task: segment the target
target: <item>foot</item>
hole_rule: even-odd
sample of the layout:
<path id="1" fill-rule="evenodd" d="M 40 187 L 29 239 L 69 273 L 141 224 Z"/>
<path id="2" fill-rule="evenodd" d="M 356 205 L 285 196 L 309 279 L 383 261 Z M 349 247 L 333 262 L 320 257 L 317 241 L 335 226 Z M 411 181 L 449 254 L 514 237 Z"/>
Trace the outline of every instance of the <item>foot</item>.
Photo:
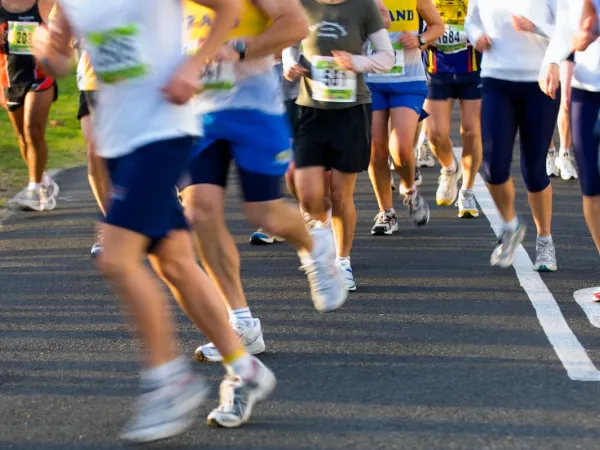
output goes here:
<path id="1" fill-rule="evenodd" d="M 417 150 L 417 159 L 416 161 L 417 167 L 422 168 L 426 167 L 430 168 L 435 166 L 435 159 L 428 143 L 424 142 Z"/>
<path id="2" fill-rule="evenodd" d="M 43 185 L 46 187 L 47 191 L 47 195 L 50 196 L 54 197 L 56 199 L 58 198 L 60 191 L 60 189 L 58 185 L 53 179 L 48 176 L 48 178 L 50 182 L 48 185 Z"/>
<path id="3" fill-rule="evenodd" d="M 508 268 L 514 263 L 514 253 L 517 248 L 522 242 L 524 238 L 526 230 L 526 226 L 521 222 L 515 231 L 511 231 L 507 230 L 503 231 L 498 240 L 495 248 L 491 256 L 490 262 L 491 266 L 495 267 Z"/>
<path id="4" fill-rule="evenodd" d="M 259 229 L 255 232 L 251 234 L 250 241 L 251 245 L 267 245 L 286 241 L 283 238 L 269 234 L 261 229 Z"/>
<path id="5" fill-rule="evenodd" d="M 97 238 L 97 240 L 93 245 L 91 249 L 91 254 L 92 258 L 95 258 L 99 256 L 103 251 L 103 235 L 99 234 Z"/>
<path id="6" fill-rule="evenodd" d="M 555 162 L 556 168 L 562 179 L 567 181 L 573 179 L 578 179 L 578 174 L 572 161 L 569 154 L 567 152 L 563 152 L 556 158 Z"/>
<path id="7" fill-rule="evenodd" d="M 430 216 L 430 211 L 427 203 L 418 190 L 414 189 L 411 193 L 406 194 L 404 198 L 404 203 L 409 211 L 409 215 L 411 220 L 415 226 L 424 226 L 428 223 Z"/>
<path id="8" fill-rule="evenodd" d="M 348 290 L 344 280 L 336 264 L 335 245 L 331 229 L 323 228 L 316 228 L 310 231 L 314 244 L 312 254 L 305 256 L 301 256 L 302 264 L 301 268 L 306 274 L 309 282 L 313 303 L 316 309 L 320 312 L 328 312 L 340 308 L 346 301 L 348 294 Z"/>
<path id="9" fill-rule="evenodd" d="M 538 237 L 536 241 L 536 261 L 534 266 L 534 270 L 540 272 L 553 272 L 557 270 L 557 264 L 555 252 L 555 248 L 554 244 L 551 240 L 549 241 L 542 240 Z"/>
<path id="10" fill-rule="evenodd" d="M 276 384 L 276 378 L 272 371 L 259 361 L 258 359 L 254 358 L 256 370 L 253 376 L 247 379 L 243 379 L 235 375 L 227 375 L 220 385 L 220 405 L 209 414 L 207 418 L 208 425 L 214 427 L 235 428 L 240 426 L 249 421 L 252 412 L 255 405 L 260 402 L 265 401 L 275 388 Z"/>
<path id="11" fill-rule="evenodd" d="M 462 189 L 459 193 L 458 200 L 456 204 L 459 208 L 458 217 L 461 218 L 475 218 L 479 216 L 479 213 L 476 200 L 472 191 Z"/>
<path id="12" fill-rule="evenodd" d="M 419 168 L 415 168 L 414 186 L 421 186 L 423 181 L 422 174 Z M 400 185 L 400 192 L 398 192 L 402 195 L 406 195 L 406 189 L 401 183 Z"/>
<path id="13" fill-rule="evenodd" d="M 386 210 L 384 211 L 380 211 L 374 219 L 375 223 L 371 231 L 371 234 L 380 236 L 383 235 L 390 235 L 399 230 L 397 220 L 395 213 L 390 210 Z"/>
<path id="14" fill-rule="evenodd" d="M 594 302 L 600 302 L 600 288 L 593 293 L 593 298 L 592 298 Z"/>
<path id="15" fill-rule="evenodd" d="M 351 269 L 350 261 L 346 259 L 338 259 L 337 261 L 338 267 L 346 284 L 348 291 L 356 291 L 357 287 L 355 281 L 352 268 Z"/>
<path id="16" fill-rule="evenodd" d="M 458 185 L 462 177 L 462 171 L 455 159 L 456 168 L 454 172 L 453 172 L 443 167 L 440 172 L 440 176 L 438 180 L 438 188 L 436 194 L 436 204 L 439 206 L 450 206 L 456 202 L 458 195 L 459 189 Z"/>
<path id="17" fill-rule="evenodd" d="M 196 421 L 196 410 L 204 401 L 208 394 L 208 389 L 204 381 L 189 371 L 179 376 L 170 378 L 167 384 L 157 388 L 144 390 L 138 402 L 136 415 L 125 428 L 121 435 L 121 439 L 133 443 L 146 443 L 168 438 L 182 433 Z"/>
<path id="18" fill-rule="evenodd" d="M 250 355 L 262 354 L 265 350 L 265 344 L 260 321 L 259 319 L 255 319 L 236 320 L 231 323 L 234 330 Z M 195 359 L 199 361 L 216 362 L 222 361 L 222 356 L 212 342 L 197 348 L 195 352 Z"/>
<path id="19" fill-rule="evenodd" d="M 549 150 L 546 160 L 546 171 L 548 176 L 550 177 L 554 177 L 559 175 L 559 173 L 556 162 L 557 157 L 556 150 Z"/>
<path id="20" fill-rule="evenodd" d="M 9 204 L 14 208 L 24 211 L 47 211 L 55 209 L 56 205 L 56 200 L 54 196 L 49 196 L 47 187 L 42 186 L 38 189 L 26 190 L 24 194 L 15 198 L 15 200 Z"/>

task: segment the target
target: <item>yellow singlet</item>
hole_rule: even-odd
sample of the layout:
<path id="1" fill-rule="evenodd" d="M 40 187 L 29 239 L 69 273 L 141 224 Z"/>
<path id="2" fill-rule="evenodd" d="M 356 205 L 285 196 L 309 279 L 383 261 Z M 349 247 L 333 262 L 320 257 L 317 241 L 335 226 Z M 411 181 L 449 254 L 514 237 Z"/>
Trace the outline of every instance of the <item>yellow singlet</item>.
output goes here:
<path id="1" fill-rule="evenodd" d="M 387 32 L 394 33 L 399 33 L 404 32 L 415 33 L 419 33 L 419 16 L 417 10 L 417 0 L 383 0 L 383 2 L 390 14 L 391 24 Z"/>

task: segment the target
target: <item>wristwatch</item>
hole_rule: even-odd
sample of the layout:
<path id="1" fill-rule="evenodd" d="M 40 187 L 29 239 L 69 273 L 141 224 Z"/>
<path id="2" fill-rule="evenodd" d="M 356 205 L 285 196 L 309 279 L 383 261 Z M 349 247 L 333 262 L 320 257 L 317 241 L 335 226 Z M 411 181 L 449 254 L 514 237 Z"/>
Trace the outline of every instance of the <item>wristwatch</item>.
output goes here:
<path id="1" fill-rule="evenodd" d="M 246 56 L 246 48 L 247 50 L 246 42 L 242 39 L 236 41 L 233 47 L 236 52 L 238 52 L 240 61 L 244 61 Z"/>
<path id="2" fill-rule="evenodd" d="M 419 35 L 418 38 L 419 43 L 419 47 L 422 47 L 426 45 L 427 43 L 427 42 L 423 36 L 424 35 Z"/>

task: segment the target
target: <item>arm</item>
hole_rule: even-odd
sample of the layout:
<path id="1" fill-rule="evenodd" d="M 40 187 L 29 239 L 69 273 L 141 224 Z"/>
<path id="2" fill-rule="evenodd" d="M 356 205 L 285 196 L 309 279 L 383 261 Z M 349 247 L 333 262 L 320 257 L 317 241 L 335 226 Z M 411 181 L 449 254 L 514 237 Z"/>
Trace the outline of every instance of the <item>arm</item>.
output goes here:
<path id="1" fill-rule="evenodd" d="M 478 41 L 480 37 L 485 36 L 485 30 L 480 16 L 479 5 L 477 0 L 470 0 L 468 7 L 468 11 L 465 20 L 465 30 L 471 43 L 474 44 Z"/>
<path id="2" fill-rule="evenodd" d="M 442 18 L 437 9 L 431 0 L 418 0 L 417 5 L 417 11 L 427 25 L 427 30 L 423 33 L 421 35 L 425 42 L 425 44 L 432 43 L 445 33 L 445 26 Z"/>
<path id="3" fill-rule="evenodd" d="M 58 78 L 68 75 L 71 66 L 72 50 L 71 42 L 73 36 L 73 32 L 71 26 L 58 3 L 54 10 L 52 19 L 47 28 L 43 27 L 39 27 L 34 35 L 33 52 L 43 71 L 53 77 Z"/>
<path id="4" fill-rule="evenodd" d="M 299 64 L 300 60 L 301 50 L 300 51 L 301 46 L 301 42 L 297 42 L 295 45 L 285 48 L 282 52 L 282 63 L 284 71 L 297 64 Z"/>
<path id="5" fill-rule="evenodd" d="M 592 0 L 585 0 L 579 22 L 579 29 L 575 34 L 573 41 L 573 46 L 576 51 L 585 51 L 589 46 L 592 43 L 599 38 L 600 30 L 599 31 L 598 15 L 600 12 L 596 10 Z"/>
<path id="6" fill-rule="evenodd" d="M 308 33 L 308 19 L 299 1 L 300 0 L 253 0 L 256 6 L 271 20 L 271 24 L 265 32 L 258 36 L 249 40 L 246 49 L 246 59 L 256 58 L 271 55 L 304 39 Z"/>
<path id="7" fill-rule="evenodd" d="M 569 3 L 569 0 L 557 0 L 557 20 L 554 32 L 550 35 L 550 41 L 545 53 L 544 59 L 542 65 L 542 71 L 546 71 L 548 64 L 554 64 L 558 66 L 568 57 L 573 50 L 572 45 L 573 36 L 575 31 L 572 26 L 569 17 L 573 17 L 573 15 L 579 15 L 581 9 L 577 7 L 576 2 Z"/>
<path id="8" fill-rule="evenodd" d="M 352 67 L 355 72 L 384 73 L 388 73 L 393 67 L 395 62 L 395 54 L 388 34 L 385 29 L 382 29 L 368 36 L 374 48 L 374 52 L 371 56 L 357 55 L 352 55 Z"/>
<path id="9" fill-rule="evenodd" d="M 383 0 L 375 0 L 375 3 L 380 14 L 385 27 L 387 29 L 391 26 L 391 22 L 390 14 L 386 6 L 384 5 Z"/>
<path id="10" fill-rule="evenodd" d="M 534 21 L 524 16 L 513 15 L 512 18 L 513 27 L 518 31 L 528 32 L 549 40 L 552 35 L 554 34 L 555 26 L 558 20 L 557 9 L 558 0 L 546 0 L 546 20 L 542 21 Z"/>
<path id="11" fill-rule="evenodd" d="M 41 16 L 45 23 L 48 23 L 53 17 L 53 9 L 56 3 L 56 0 L 38 0 L 38 6 Z"/>

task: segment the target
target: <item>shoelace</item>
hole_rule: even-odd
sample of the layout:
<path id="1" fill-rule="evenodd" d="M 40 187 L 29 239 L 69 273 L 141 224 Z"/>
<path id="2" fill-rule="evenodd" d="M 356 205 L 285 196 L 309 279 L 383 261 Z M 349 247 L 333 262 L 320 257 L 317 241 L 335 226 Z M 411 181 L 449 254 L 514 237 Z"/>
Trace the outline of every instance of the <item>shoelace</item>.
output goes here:
<path id="1" fill-rule="evenodd" d="M 221 383 L 219 391 L 220 403 L 217 409 L 222 412 L 230 412 L 234 410 L 235 396 L 237 389 L 242 386 L 243 382 L 239 376 L 227 375 L 225 379 Z"/>
<path id="2" fill-rule="evenodd" d="M 547 262 L 552 262 L 553 260 L 551 253 L 551 246 L 552 242 L 546 242 L 538 241 L 535 245 L 539 245 L 538 252 L 538 256 L 540 260 Z"/>
<path id="3" fill-rule="evenodd" d="M 374 218 L 377 224 L 378 223 L 382 224 L 386 224 L 390 222 L 393 216 L 386 211 L 380 211 Z"/>

